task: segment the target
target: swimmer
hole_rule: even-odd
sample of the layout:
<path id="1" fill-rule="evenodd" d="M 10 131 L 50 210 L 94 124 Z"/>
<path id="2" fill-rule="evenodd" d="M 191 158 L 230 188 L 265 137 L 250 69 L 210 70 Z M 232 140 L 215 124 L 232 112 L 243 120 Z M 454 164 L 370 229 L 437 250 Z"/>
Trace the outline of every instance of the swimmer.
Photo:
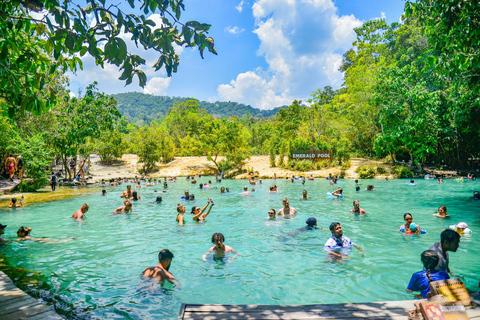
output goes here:
<path id="1" fill-rule="evenodd" d="M 246 186 L 244 186 L 243 190 L 245 190 L 241 193 L 239 194 L 244 195 L 249 195 L 252 193 L 248 191 L 248 187 Z"/>
<path id="2" fill-rule="evenodd" d="M 169 272 L 169 269 L 174 256 L 168 249 L 164 249 L 159 252 L 158 258 L 159 262 L 156 266 L 149 267 L 144 270 L 142 274 L 146 277 L 152 278 L 156 278 L 160 280 L 166 280 L 174 284 L 178 285 L 178 283 L 175 279 L 172 273 Z"/>
<path id="3" fill-rule="evenodd" d="M 16 198 L 12 198 L 10 204 L 7 206 L 10 208 L 15 208 L 24 207 L 24 205 L 22 199 L 20 199 L 19 203 L 17 203 L 17 199 Z"/>
<path id="4" fill-rule="evenodd" d="M 132 193 L 132 197 L 129 200 L 137 201 L 141 199 L 141 196 L 138 195 L 137 191 L 133 191 Z"/>
<path id="5" fill-rule="evenodd" d="M 102 196 L 104 196 L 108 193 L 107 192 L 104 188 L 102 191 Z"/>
<path id="6" fill-rule="evenodd" d="M 470 228 L 469 230 L 467 223 L 463 222 L 461 222 L 456 225 L 450 225 L 448 229 L 452 230 L 456 232 L 461 236 L 470 235 L 472 232 Z"/>
<path id="7" fill-rule="evenodd" d="M 361 215 L 359 216 L 367 215 L 366 211 L 359 206 L 359 202 L 358 200 L 354 200 L 353 203 L 353 209 L 350 210 L 350 213 L 356 215 Z"/>
<path id="8" fill-rule="evenodd" d="M 194 201 L 195 199 L 195 195 L 194 194 L 190 194 L 189 197 L 189 199 L 187 200 Z"/>
<path id="9" fill-rule="evenodd" d="M 4 225 L 0 223 L 0 244 L 1 242 L 5 242 L 9 241 L 1 237 L 5 232 L 5 227 L 6 229 L 7 225 Z"/>
<path id="10" fill-rule="evenodd" d="M 306 226 L 300 229 L 309 230 L 319 230 L 328 231 L 328 229 L 321 228 L 317 227 L 317 221 L 314 217 L 310 217 L 305 221 L 306 225 Z"/>
<path id="11" fill-rule="evenodd" d="M 473 194 L 473 199 L 476 200 L 480 200 L 480 192 L 478 191 L 474 191 Z"/>
<path id="12" fill-rule="evenodd" d="M 373 185 L 367 185 L 367 186 L 366 190 L 369 191 L 375 191 L 375 189 Z"/>
<path id="13" fill-rule="evenodd" d="M 447 207 L 443 205 L 439 207 L 437 213 L 436 213 L 432 215 L 441 218 L 448 218 L 451 216 L 447 214 Z"/>
<path id="14" fill-rule="evenodd" d="M 356 186 L 356 191 L 359 192 L 360 190 L 360 186 Z"/>
<path id="15" fill-rule="evenodd" d="M 255 192 L 255 189 L 253 188 L 252 187 L 251 192 Z"/>
<path id="16" fill-rule="evenodd" d="M 442 178 L 440 176 L 437 180 L 437 181 L 438 184 L 442 184 L 444 182 Z"/>
<path id="17" fill-rule="evenodd" d="M 412 215 L 410 213 L 406 213 L 405 212 L 404 217 L 405 224 L 401 225 L 398 230 L 398 231 L 407 235 L 421 234 L 425 234 L 427 232 L 423 229 L 418 225 L 413 222 L 412 224 L 413 219 Z"/>
<path id="18" fill-rule="evenodd" d="M 282 201 L 283 205 L 283 208 L 279 209 L 277 213 L 277 216 L 282 216 L 285 218 L 287 218 L 291 216 L 291 215 L 295 215 L 297 214 L 297 210 L 289 205 L 289 200 L 286 198 L 285 197 Z"/>
<path id="19" fill-rule="evenodd" d="M 307 195 L 307 191 L 305 190 L 302 191 L 302 196 L 300 196 L 300 199 L 306 200 L 311 198 Z"/>
<path id="20" fill-rule="evenodd" d="M 312 176 L 311 174 L 308 178 L 308 180 L 314 180 L 313 174 Z"/>
<path id="21" fill-rule="evenodd" d="M 225 193 L 225 187 L 222 186 L 220 191 L 222 192 L 220 193 Z"/>
<path id="22" fill-rule="evenodd" d="M 82 220 L 80 219 L 86 218 L 85 214 L 89 209 L 89 208 L 88 204 L 84 203 L 79 210 L 75 211 L 72 215 L 71 218 L 73 218 L 77 220 Z"/>
<path id="23" fill-rule="evenodd" d="M 124 206 L 121 206 L 115 209 L 112 213 L 113 214 L 123 214 L 131 211 L 133 207 L 132 203 L 128 200 L 125 200 L 124 202 Z"/>
<path id="24" fill-rule="evenodd" d="M 347 237 L 343 235 L 343 230 L 339 222 L 333 222 L 330 226 L 330 230 L 332 235 L 326 242 L 324 246 L 324 250 L 330 254 L 328 255 L 334 256 L 338 258 L 348 258 L 350 257 L 342 252 L 346 249 L 350 249 L 353 246 L 359 250 L 362 255 L 364 255 L 362 248 L 353 242 Z"/>
<path id="25" fill-rule="evenodd" d="M 276 213 L 275 209 L 271 208 L 273 209 L 270 209 L 268 213 L 268 217 L 267 219 L 271 220 L 275 220 L 276 218 Z"/>
<path id="26" fill-rule="evenodd" d="M 408 185 L 416 186 L 416 182 L 415 184 L 414 179 L 411 179 L 409 184 Z"/>
<path id="27" fill-rule="evenodd" d="M 153 203 L 157 204 L 161 204 L 161 203 L 163 200 L 164 199 L 160 196 L 157 196 L 155 201 Z"/>
<path id="28" fill-rule="evenodd" d="M 122 193 L 120 197 L 122 198 L 126 198 L 128 199 L 132 197 L 131 185 L 127 185 L 127 190 Z"/>
<path id="29" fill-rule="evenodd" d="M 184 191 L 184 196 L 181 197 L 181 199 L 185 200 L 189 200 L 190 196 L 189 198 L 189 191 L 187 190 Z"/>
<path id="30" fill-rule="evenodd" d="M 354 181 L 356 185 L 362 185 L 360 184 L 358 179 L 357 179 L 355 180 Z"/>
<path id="31" fill-rule="evenodd" d="M 28 240 L 34 240 L 34 238 L 30 236 L 29 235 L 32 230 L 31 228 L 22 226 L 22 227 L 19 228 L 17 232 L 17 236 L 20 237 L 15 241 Z"/>
<path id="32" fill-rule="evenodd" d="M 135 187 L 137 188 L 141 188 L 142 186 L 141 187 L 141 183 L 139 180 L 137 184 Z"/>
<path id="33" fill-rule="evenodd" d="M 227 193 L 230 192 L 229 188 L 227 186 L 226 191 Z"/>
<path id="34" fill-rule="evenodd" d="M 202 221 L 208 216 L 211 210 L 214 205 L 214 203 L 210 198 L 209 200 L 208 198 L 207 203 L 200 211 L 200 208 L 196 206 L 193 207 L 191 213 L 192 214 L 194 214 L 193 219 L 193 221 L 201 222 Z M 205 214 L 202 215 L 202 214 L 206 209 L 209 205 L 210 203 L 211 205 Z"/>
<path id="35" fill-rule="evenodd" d="M 180 226 L 183 226 L 185 224 L 185 220 L 184 216 L 185 210 L 186 212 L 185 206 L 181 205 L 183 204 L 178 203 L 177 205 L 177 209 L 178 215 L 177 213 L 176 221 L 178 222 Z"/>
<path id="36" fill-rule="evenodd" d="M 337 189 L 331 193 L 334 196 L 338 197 L 342 197 L 343 195 L 343 189 L 341 188 L 339 188 Z"/>
<path id="37" fill-rule="evenodd" d="M 214 255 L 214 259 L 224 259 L 226 253 L 231 253 L 235 255 L 232 258 L 227 261 L 229 262 L 233 262 L 235 258 L 239 255 L 233 248 L 229 246 L 224 244 L 225 240 L 224 234 L 220 233 L 214 233 L 211 238 L 211 242 L 215 244 L 215 245 L 208 250 L 202 257 L 203 261 L 206 261 L 207 255 L 213 254 Z"/>
<path id="38" fill-rule="evenodd" d="M 430 289 L 430 282 L 434 281 L 450 279 L 449 278 L 448 272 L 435 270 L 435 268 L 439 262 L 440 258 L 436 251 L 430 250 L 425 250 L 421 255 L 421 260 L 423 264 L 424 270 L 417 272 L 413 274 L 406 290 L 409 292 L 420 291 L 421 293 L 421 297 L 425 299 L 429 297 Z"/>

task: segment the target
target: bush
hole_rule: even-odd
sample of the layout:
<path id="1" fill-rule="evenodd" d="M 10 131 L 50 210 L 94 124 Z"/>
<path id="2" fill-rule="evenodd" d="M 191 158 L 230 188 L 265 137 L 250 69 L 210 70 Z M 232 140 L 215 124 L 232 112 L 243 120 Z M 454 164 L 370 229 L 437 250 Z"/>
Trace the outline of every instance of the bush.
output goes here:
<path id="1" fill-rule="evenodd" d="M 218 162 L 218 166 L 219 172 L 223 172 L 225 173 L 230 170 L 233 169 L 234 165 L 233 163 L 227 160 L 224 159 Z"/>
<path id="2" fill-rule="evenodd" d="M 379 174 L 385 174 L 386 172 L 385 168 L 381 167 L 377 167 L 376 170 Z"/>
<path id="3" fill-rule="evenodd" d="M 398 178 L 409 178 L 413 177 L 413 174 L 411 170 L 406 167 L 402 166 L 398 166 L 400 167 L 396 167 L 394 170 L 397 175 Z"/>
<path id="4" fill-rule="evenodd" d="M 351 167 L 351 163 L 348 159 L 348 161 L 343 162 L 341 166 L 342 171 L 343 170 L 346 170 L 350 168 Z"/>
<path id="5" fill-rule="evenodd" d="M 326 160 L 324 160 L 316 162 L 316 169 L 319 170 L 320 170 L 326 167 L 328 163 Z"/>
<path id="6" fill-rule="evenodd" d="M 294 166 L 293 169 L 297 171 L 308 171 L 316 169 L 314 168 L 316 167 L 314 162 L 310 160 L 304 159 L 302 160 L 301 160 L 294 162 Z"/>
<path id="7" fill-rule="evenodd" d="M 270 166 L 272 167 L 276 167 L 276 154 L 272 154 L 274 153 L 270 154 L 270 159 L 269 157 L 270 162 Z"/>
<path id="8" fill-rule="evenodd" d="M 375 170 L 373 167 L 369 166 L 362 166 L 358 168 L 357 167 L 356 173 L 358 173 L 360 178 L 365 179 L 374 178 L 375 176 Z"/>

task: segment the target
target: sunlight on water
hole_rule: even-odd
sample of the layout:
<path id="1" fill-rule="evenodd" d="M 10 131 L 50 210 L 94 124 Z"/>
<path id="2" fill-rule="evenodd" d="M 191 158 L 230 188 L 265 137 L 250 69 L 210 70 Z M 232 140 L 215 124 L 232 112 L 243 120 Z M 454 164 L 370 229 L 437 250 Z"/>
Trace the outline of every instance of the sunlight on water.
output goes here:
<path id="1" fill-rule="evenodd" d="M 139 189 L 142 200 L 135 203 L 133 213 L 125 215 L 111 215 L 112 211 L 123 203 L 119 197 L 125 186 L 107 187 L 108 195 L 103 197 L 98 193 L 54 202 L 38 204 L 15 210 L 0 210 L 0 222 L 7 225 L 5 238 L 14 237 L 18 228 L 23 225 L 33 228 L 31 236 L 51 238 L 46 242 L 21 241 L 0 246 L 0 252 L 11 266 L 39 272 L 50 287 L 50 294 L 57 296 L 68 314 L 81 317 L 117 319 L 138 318 L 176 319 L 181 303 L 256 304 L 303 304 L 357 302 L 412 299 L 414 294 L 404 292 L 411 274 L 422 269 L 420 253 L 436 242 L 442 229 L 462 221 L 467 223 L 474 233 L 471 238 L 463 238 L 458 251 L 451 254 L 451 268 L 454 273 L 464 276 L 468 288 L 475 289 L 478 283 L 480 249 L 476 240 L 480 227 L 480 201 L 471 200 L 473 191 L 480 189 L 479 182 L 458 183 L 450 179 L 440 186 L 433 180 L 416 180 L 418 186 L 409 186 L 407 180 L 361 180 L 363 190 L 356 192 L 353 180 L 342 180 L 332 188 L 324 178 L 306 183 L 266 180 L 249 196 L 239 195 L 247 181 L 223 181 L 203 190 L 181 178 L 177 183 L 171 183 L 167 193 L 161 193 L 164 200 L 161 205 L 153 204 L 160 186 Z M 332 221 L 341 221 L 345 234 L 367 252 L 363 258 L 355 248 L 350 259 L 344 263 L 328 262 L 322 247 L 330 235 L 330 231 L 310 231 L 291 236 L 290 231 L 303 226 L 309 216 L 317 217 L 319 227 L 327 228 Z M 143 280 L 140 275 L 145 268 L 156 264 L 159 250 L 169 248 L 175 256 L 170 270 L 182 284 L 179 288 L 168 284 L 162 288 L 155 282 Z M 202 262 L 202 256 L 211 245 L 210 240 L 213 232 L 222 232 L 226 238 L 226 243 L 241 253 L 234 263 Z M 266 220 L 268 208 L 280 209 L 283 197 L 289 198 L 290 204 L 300 212 L 295 219 L 271 221 Z M 396 231 L 403 222 L 404 212 L 411 212 L 415 222 L 428 231 L 425 236 L 402 236 Z M 191 222 L 190 208 L 194 205 L 203 207 L 209 197 L 216 202 L 205 224 Z M 175 221 L 177 203 L 182 202 L 187 208 L 187 225 L 179 227 Z M 90 205 L 86 221 L 82 223 L 69 218 L 84 202 Z M 349 214 L 354 199 L 358 199 L 369 216 L 359 218 Z M 444 220 L 431 216 L 440 205 L 446 205 L 452 218 Z M 326 196 L 337 186 L 344 187 L 345 198 L 339 199 Z M 179 199 L 186 188 L 198 199 L 192 203 Z M 312 196 L 310 200 L 299 200 L 303 188 Z M 275 183 L 280 191 L 275 194 L 265 192 Z M 376 192 L 365 192 L 366 184 L 375 184 Z M 220 186 L 230 187 L 231 193 L 220 194 Z M 198 180 L 206 183 L 211 177 Z"/>

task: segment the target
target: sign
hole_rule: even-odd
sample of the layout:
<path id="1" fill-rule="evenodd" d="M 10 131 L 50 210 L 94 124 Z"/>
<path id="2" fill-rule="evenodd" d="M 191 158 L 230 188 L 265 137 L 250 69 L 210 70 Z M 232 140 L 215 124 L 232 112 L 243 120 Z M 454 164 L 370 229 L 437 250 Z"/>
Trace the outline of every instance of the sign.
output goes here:
<path id="1" fill-rule="evenodd" d="M 291 153 L 291 159 L 294 160 L 301 160 L 308 159 L 317 161 L 322 160 L 326 160 L 333 161 L 332 150 L 292 150 Z"/>
<path id="2" fill-rule="evenodd" d="M 465 286 L 461 280 L 457 278 L 452 279 L 442 280 L 431 282 L 431 284 L 438 293 L 442 295 L 445 300 L 453 302 L 458 301 L 462 302 L 464 306 L 468 306 L 473 304 L 473 302 L 465 287 Z"/>

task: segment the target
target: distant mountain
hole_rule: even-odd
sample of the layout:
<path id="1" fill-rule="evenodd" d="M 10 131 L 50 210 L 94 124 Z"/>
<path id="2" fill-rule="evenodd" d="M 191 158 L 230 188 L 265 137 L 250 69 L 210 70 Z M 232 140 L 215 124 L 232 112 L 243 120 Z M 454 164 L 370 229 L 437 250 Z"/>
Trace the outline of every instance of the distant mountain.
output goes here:
<path id="1" fill-rule="evenodd" d="M 131 92 L 127 93 L 122 93 L 111 95 L 118 101 L 118 108 L 122 115 L 126 116 L 129 121 L 140 125 L 144 123 L 147 124 L 157 118 L 163 119 L 174 104 L 179 102 L 183 102 L 191 98 L 161 96 L 150 95 L 138 92 Z M 275 115 L 280 108 L 276 108 L 272 110 L 262 110 L 254 108 L 250 106 L 234 102 L 218 102 L 212 103 L 204 101 L 199 101 L 199 107 L 204 109 L 210 114 L 218 118 L 227 118 L 233 116 L 243 117 L 247 111 L 254 117 L 270 117 Z"/>

